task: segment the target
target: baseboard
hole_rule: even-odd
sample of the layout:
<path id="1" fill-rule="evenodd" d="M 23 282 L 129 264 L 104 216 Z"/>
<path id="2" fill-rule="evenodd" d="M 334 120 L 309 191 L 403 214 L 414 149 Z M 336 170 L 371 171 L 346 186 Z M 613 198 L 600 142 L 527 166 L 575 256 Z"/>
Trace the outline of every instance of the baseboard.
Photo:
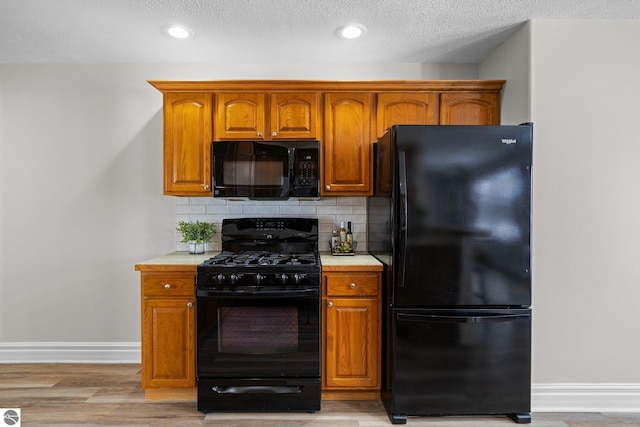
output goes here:
<path id="1" fill-rule="evenodd" d="M 640 383 L 557 383 L 555 384 L 532 384 L 532 412 L 619 412 L 640 413 Z"/>
<path id="2" fill-rule="evenodd" d="M 34 343 L 24 342 L 0 343 L 0 363 L 141 363 L 141 347 L 139 342 L 40 342 Z"/>
<path id="3" fill-rule="evenodd" d="M 547 384 L 532 384 L 531 406 L 533 412 L 623 412 L 640 413 L 640 383 L 545 383 Z M 141 348 L 139 342 L 47 342 L 33 343 L 15 342 L 13 343 L 0 343 L 0 363 L 141 363 Z"/>

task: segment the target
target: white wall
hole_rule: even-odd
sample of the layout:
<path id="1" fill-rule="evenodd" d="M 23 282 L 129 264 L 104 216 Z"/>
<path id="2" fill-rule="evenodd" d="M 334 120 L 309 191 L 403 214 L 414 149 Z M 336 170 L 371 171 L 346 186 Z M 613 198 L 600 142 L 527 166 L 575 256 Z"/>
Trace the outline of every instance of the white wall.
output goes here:
<path id="1" fill-rule="evenodd" d="M 531 121 L 530 104 L 530 37 L 530 23 L 526 22 L 512 36 L 490 54 L 479 66 L 479 79 L 485 79 L 494 78 L 506 80 L 501 99 L 501 124 L 515 125 Z"/>
<path id="2" fill-rule="evenodd" d="M 218 65 L 0 65 L 0 354 L 6 343 L 68 343 L 72 342 L 109 343 L 136 343 L 140 340 L 139 274 L 133 270 L 134 264 L 176 249 L 175 220 L 201 214 L 202 202 L 191 198 L 180 199 L 162 195 L 162 95 L 145 80 L 285 79 L 352 80 L 397 79 L 477 78 L 477 65 L 380 64 L 374 65 Z M 328 200 L 338 214 L 362 215 L 363 200 Z M 213 215 L 220 214 L 220 208 L 214 208 Z M 315 207 L 320 213 L 327 208 Z"/>
<path id="3" fill-rule="evenodd" d="M 640 22 L 601 22 L 531 21 L 480 65 L 480 78 L 487 71 L 495 78 L 501 69 L 508 81 L 503 101 L 503 121 L 513 123 L 534 121 L 533 283 L 534 328 L 533 345 L 533 383 L 640 383 L 640 372 L 636 364 L 640 357 L 640 277 L 637 242 L 640 237 L 640 169 L 637 164 L 640 154 L 637 124 L 640 116 L 638 74 L 640 58 L 637 42 L 640 38 Z M 530 63 L 524 70 L 515 64 Z"/>
<path id="4" fill-rule="evenodd" d="M 534 301 L 539 310 L 535 343 L 540 349 L 535 363 L 538 381 L 640 382 L 640 308 L 640 270 L 638 266 L 638 241 L 640 237 L 640 167 L 640 141 L 638 134 L 640 87 L 638 80 L 640 65 L 640 22 L 534 22 L 532 26 L 531 108 L 538 145 L 534 182 L 536 203 L 534 265 L 537 287 Z"/>

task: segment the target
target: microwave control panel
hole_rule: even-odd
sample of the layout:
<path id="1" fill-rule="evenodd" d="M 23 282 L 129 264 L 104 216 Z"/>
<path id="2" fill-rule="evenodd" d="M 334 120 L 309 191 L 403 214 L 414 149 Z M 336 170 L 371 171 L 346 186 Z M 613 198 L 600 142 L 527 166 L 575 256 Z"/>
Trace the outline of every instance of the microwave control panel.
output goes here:
<path id="1" fill-rule="evenodd" d="M 318 179 L 318 170 L 319 164 L 317 156 L 317 150 L 309 150 L 299 149 L 297 155 L 295 174 L 295 181 L 298 186 L 312 186 L 317 185 Z"/>

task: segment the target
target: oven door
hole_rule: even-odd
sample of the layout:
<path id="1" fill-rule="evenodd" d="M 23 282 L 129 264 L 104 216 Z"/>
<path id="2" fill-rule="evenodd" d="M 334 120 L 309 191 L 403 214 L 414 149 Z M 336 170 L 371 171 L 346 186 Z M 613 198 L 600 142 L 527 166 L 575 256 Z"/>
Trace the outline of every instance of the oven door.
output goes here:
<path id="1" fill-rule="evenodd" d="M 197 375 L 199 380 L 204 377 L 227 378 L 320 378 L 320 306 L 319 289 L 315 288 L 257 291 L 251 287 L 244 288 L 239 286 L 230 290 L 196 289 L 197 317 L 197 344 Z"/>

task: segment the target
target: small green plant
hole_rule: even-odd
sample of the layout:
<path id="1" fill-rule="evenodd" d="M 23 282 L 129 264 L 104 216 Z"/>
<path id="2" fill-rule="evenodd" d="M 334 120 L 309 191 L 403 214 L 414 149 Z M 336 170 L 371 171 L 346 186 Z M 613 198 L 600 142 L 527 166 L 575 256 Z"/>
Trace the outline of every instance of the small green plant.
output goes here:
<path id="1" fill-rule="evenodd" d="M 197 221 L 195 223 L 191 222 L 179 221 L 176 230 L 181 232 L 183 238 L 182 242 L 187 243 L 191 241 L 198 243 L 208 242 L 216 232 L 216 227 L 214 223 L 212 223 Z"/>

